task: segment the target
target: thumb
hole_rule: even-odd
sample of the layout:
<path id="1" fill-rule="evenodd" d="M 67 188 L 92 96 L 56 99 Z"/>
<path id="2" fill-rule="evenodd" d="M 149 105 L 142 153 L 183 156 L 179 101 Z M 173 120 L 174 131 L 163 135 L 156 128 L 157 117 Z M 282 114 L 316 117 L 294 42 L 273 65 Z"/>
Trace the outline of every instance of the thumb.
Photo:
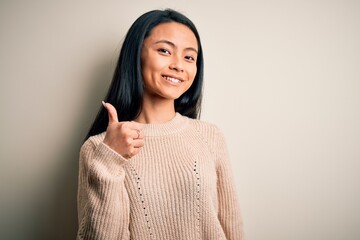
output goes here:
<path id="1" fill-rule="evenodd" d="M 118 117 L 117 112 L 114 106 L 109 103 L 105 103 L 103 100 L 102 103 L 105 108 L 108 112 L 109 122 L 110 123 L 108 124 L 113 123 L 115 122 L 116 124 L 118 121 Z"/>

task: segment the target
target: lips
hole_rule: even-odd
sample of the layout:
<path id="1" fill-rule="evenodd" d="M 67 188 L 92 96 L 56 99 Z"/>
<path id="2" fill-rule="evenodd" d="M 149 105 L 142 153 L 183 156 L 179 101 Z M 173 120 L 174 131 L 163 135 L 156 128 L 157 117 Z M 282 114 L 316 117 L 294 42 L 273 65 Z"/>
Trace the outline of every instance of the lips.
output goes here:
<path id="1" fill-rule="evenodd" d="M 172 83 L 176 84 L 184 82 L 184 80 L 180 78 L 172 76 L 162 75 L 162 77 L 168 81 L 170 81 Z"/>

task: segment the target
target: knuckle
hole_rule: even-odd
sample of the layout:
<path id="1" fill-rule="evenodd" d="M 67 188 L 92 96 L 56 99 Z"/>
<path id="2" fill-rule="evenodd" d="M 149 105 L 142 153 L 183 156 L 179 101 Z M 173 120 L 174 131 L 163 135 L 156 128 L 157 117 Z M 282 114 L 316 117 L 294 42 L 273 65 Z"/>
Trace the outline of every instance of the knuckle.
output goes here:
<path id="1" fill-rule="evenodd" d="M 125 143 L 127 147 L 128 145 L 128 147 L 132 145 L 132 139 L 128 137 L 128 138 L 125 139 Z"/>
<path id="2" fill-rule="evenodd" d="M 129 154 L 128 152 L 129 156 L 131 156 L 131 157 L 135 155 L 135 153 L 133 149 L 129 150 Z"/>
<path id="3" fill-rule="evenodd" d="M 120 131 L 123 131 L 124 129 L 124 122 L 123 124 L 122 122 L 118 124 L 118 127 Z"/>
<path id="4" fill-rule="evenodd" d="M 124 129 L 129 128 L 129 122 L 125 121 L 126 122 L 122 122 L 122 126 Z"/>

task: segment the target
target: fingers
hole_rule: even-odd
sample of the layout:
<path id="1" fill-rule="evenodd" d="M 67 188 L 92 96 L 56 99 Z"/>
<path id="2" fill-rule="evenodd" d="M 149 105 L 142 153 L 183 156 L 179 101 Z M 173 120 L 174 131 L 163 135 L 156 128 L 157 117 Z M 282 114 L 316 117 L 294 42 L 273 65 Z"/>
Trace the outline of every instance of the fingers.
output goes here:
<path id="1" fill-rule="evenodd" d="M 131 158 L 140 152 L 141 149 L 144 145 L 144 140 L 142 139 L 129 139 L 126 151 L 122 154 L 121 155 L 128 159 Z"/>
<path id="2" fill-rule="evenodd" d="M 142 124 L 136 122 L 130 121 L 132 122 L 127 122 L 123 124 L 126 126 L 123 126 L 127 129 L 128 135 L 129 136 L 134 139 L 143 139 L 144 137 L 144 133 L 142 129 L 143 128 Z"/>
<path id="3" fill-rule="evenodd" d="M 144 140 L 142 139 L 135 139 L 134 141 L 133 139 L 133 144 L 134 148 L 140 148 L 144 146 Z"/>
<path id="4" fill-rule="evenodd" d="M 112 123 L 116 122 L 117 124 L 118 120 L 118 117 L 117 112 L 114 106 L 109 103 L 105 103 L 104 100 L 102 103 L 105 108 L 108 112 L 109 122 L 109 124 Z"/>
<path id="5" fill-rule="evenodd" d="M 129 125 L 130 128 L 136 130 L 140 130 L 141 131 L 143 127 L 143 125 L 137 122 L 131 121 Z"/>
<path id="6" fill-rule="evenodd" d="M 143 126 L 144 125 L 133 121 L 125 121 L 119 122 L 117 111 L 113 105 L 109 103 L 102 102 L 104 107 L 108 111 L 109 124 L 103 142 L 118 153 L 126 158 L 130 158 L 134 156 L 139 153 L 140 149 L 144 146 L 144 133 L 142 130 Z"/>
<path id="7" fill-rule="evenodd" d="M 129 135 L 132 139 L 136 140 L 134 139 L 144 139 L 144 135 L 143 131 L 136 129 L 137 130 L 133 129 L 129 129 Z"/>
<path id="8" fill-rule="evenodd" d="M 140 152 L 140 148 L 133 148 L 132 150 L 127 153 L 124 157 L 128 159 L 129 159 L 136 155 Z"/>

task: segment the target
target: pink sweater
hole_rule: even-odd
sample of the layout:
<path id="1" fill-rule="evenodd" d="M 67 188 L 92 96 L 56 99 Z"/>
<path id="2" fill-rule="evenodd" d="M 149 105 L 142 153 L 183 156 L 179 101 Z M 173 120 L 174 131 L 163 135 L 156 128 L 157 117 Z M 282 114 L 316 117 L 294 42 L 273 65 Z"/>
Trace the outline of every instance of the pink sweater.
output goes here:
<path id="1" fill-rule="evenodd" d="M 178 114 L 170 121 L 163 124 L 144 124 L 145 144 L 140 153 L 128 160 L 115 152 L 103 143 L 104 133 L 89 138 L 83 145 L 80 152 L 80 159 L 78 197 L 78 207 L 79 227 L 77 239 L 99 239 L 110 240 L 115 239 L 132 240 L 158 239 L 165 240 L 193 240 L 197 239 L 216 240 L 228 239 L 233 240 L 244 239 L 242 220 L 225 142 L 222 134 L 215 125 L 201 121 L 191 119 Z"/>

